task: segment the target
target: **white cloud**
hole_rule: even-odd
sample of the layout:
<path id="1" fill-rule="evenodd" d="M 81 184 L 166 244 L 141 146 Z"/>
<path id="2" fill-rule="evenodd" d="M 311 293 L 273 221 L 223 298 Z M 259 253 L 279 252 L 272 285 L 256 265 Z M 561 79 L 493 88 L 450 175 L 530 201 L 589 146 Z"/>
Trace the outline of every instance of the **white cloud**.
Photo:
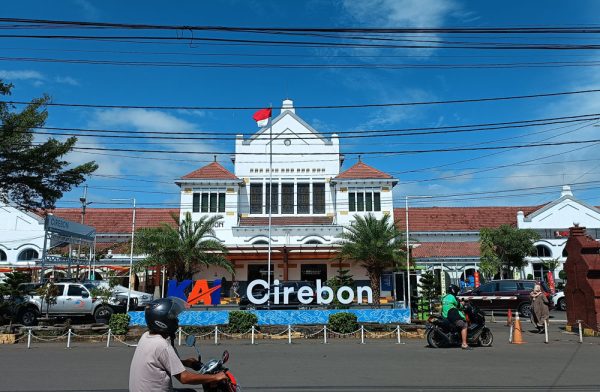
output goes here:
<path id="1" fill-rule="evenodd" d="M 0 78 L 7 81 L 16 80 L 36 80 L 40 81 L 46 79 L 40 72 L 31 70 L 18 70 L 14 71 L 8 70 L 0 70 Z"/>
<path id="2" fill-rule="evenodd" d="M 164 131 L 164 133 L 182 131 L 192 131 L 197 129 L 196 125 L 188 121 L 176 117 L 170 114 L 155 110 L 139 109 L 128 109 L 126 110 L 116 109 L 98 111 L 92 119 L 94 125 L 100 125 L 106 127 L 112 127 L 121 126 L 141 131 Z"/>
<path id="3" fill-rule="evenodd" d="M 379 25 L 401 27 L 436 27 L 442 24 L 449 15 L 460 11 L 461 7 L 458 3 L 452 0 L 446 0 L 442 1 L 434 0 L 373 0 L 369 1 L 345 0 L 343 6 L 350 16 L 355 19 L 371 25 L 375 24 Z"/>
<path id="4" fill-rule="evenodd" d="M 78 86 L 81 84 L 77 80 L 69 76 L 56 76 L 53 80 L 57 83 L 66 84 L 74 86 Z"/>
<path id="5" fill-rule="evenodd" d="M 85 17 L 89 19 L 97 19 L 100 14 L 100 10 L 89 1 L 87 0 L 74 0 L 74 4 L 75 4 L 81 8 Z"/>

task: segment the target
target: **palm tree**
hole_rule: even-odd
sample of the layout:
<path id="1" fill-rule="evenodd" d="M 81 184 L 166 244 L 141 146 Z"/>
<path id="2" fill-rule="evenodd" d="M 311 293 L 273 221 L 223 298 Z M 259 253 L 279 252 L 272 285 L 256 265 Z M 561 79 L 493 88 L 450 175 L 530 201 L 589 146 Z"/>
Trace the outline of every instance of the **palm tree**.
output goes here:
<path id="1" fill-rule="evenodd" d="M 235 272 L 233 266 L 224 256 L 227 252 L 226 247 L 215 238 L 214 225 L 223 217 L 219 216 L 203 216 L 197 221 L 193 221 L 191 213 L 187 212 L 181 222 L 176 214 L 171 214 L 178 226 L 174 227 L 166 223 L 162 223 L 160 227 L 152 228 L 143 228 L 137 231 L 135 244 L 137 252 L 147 255 L 147 259 L 136 264 L 137 269 L 152 266 L 166 266 L 168 273 L 179 281 L 191 279 L 194 273 L 199 271 L 202 267 L 217 266 L 222 267 L 231 273 Z"/>
<path id="2" fill-rule="evenodd" d="M 400 262 L 405 260 L 404 244 L 402 240 L 403 235 L 395 226 L 388 215 L 384 215 L 381 219 L 376 219 L 373 214 L 368 214 L 364 218 L 358 215 L 354 216 L 355 221 L 353 225 L 346 227 L 344 231 L 340 236 L 342 246 L 338 257 L 344 260 L 359 262 L 362 267 L 367 271 L 373 293 L 375 304 L 380 305 L 380 280 L 382 272 L 387 268 L 396 267 Z"/>

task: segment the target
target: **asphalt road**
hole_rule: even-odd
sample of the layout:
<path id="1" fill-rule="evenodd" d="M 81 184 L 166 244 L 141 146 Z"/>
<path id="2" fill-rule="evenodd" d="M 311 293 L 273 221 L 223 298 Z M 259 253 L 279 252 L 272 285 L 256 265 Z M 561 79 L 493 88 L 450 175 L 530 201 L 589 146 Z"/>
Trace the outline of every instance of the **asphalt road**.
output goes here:
<path id="1" fill-rule="evenodd" d="M 399 390 L 422 391 L 463 391 L 476 390 L 499 391 L 600 391 L 600 372 L 598 366 L 600 354 L 600 338 L 584 338 L 584 343 L 579 345 L 577 336 L 560 330 L 562 323 L 551 323 L 549 344 L 544 344 L 542 335 L 524 332 L 524 345 L 508 345 L 508 328 L 498 323 L 491 325 L 496 340 L 492 348 L 475 348 L 469 351 L 458 349 L 430 349 L 421 339 L 406 339 L 404 344 L 398 345 L 395 340 L 368 340 L 363 346 L 358 339 L 330 340 L 326 346 L 317 340 L 296 340 L 291 346 L 284 340 L 260 340 L 253 346 L 247 341 L 225 340 L 216 347 L 210 340 L 199 341 L 204 359 L 220 356 L 223 349 L 230 351 L 230 367 L 245 391 L 395 391 Z M 108 349 L 101 343 L 72 342 L 72 349 L 66 349 L 64 343 L 34 343 L 29 350 L 22 344 L 0 347 L 1 366 L 0 379 L 0 391 L 127 391 L 129 365 L 134 349 L 118 343 Z M 182 357 L 193 356 L 193 349 L 182 347 L 180 353 Z M 524 330 L 531 326 L 524 322 Z"/>

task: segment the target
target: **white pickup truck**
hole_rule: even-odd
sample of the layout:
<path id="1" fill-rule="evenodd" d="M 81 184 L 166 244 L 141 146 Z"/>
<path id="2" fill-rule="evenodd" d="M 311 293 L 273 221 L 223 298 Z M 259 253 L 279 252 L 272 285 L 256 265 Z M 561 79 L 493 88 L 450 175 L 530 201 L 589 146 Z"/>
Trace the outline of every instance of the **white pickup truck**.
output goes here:
<path id="1" fill-rule="evenodd" d="M 96 298 L 91 295 L 91 291 L 94 286 L 68 282 L 70 283 L 55 283 L 59 294 L 56 298 L 56 303 L 49 306 L 48 314 L 54 316 L 74 317 L 93 316 L 96 322 L 108 322 L 112 313 L 124 313 L 126 308 L 127 297 L 117 296 L 113 296 L 105 304 L 100 298 Z M 38 316 L 46 314 L 47 309 L 47 304 L 42 302 L 41 297 L 31 292 L 30 295 L 25 296 L 25 300 L 19 308 L 17 318 L 20 323 L 27 326 L 36 325 Z"/>

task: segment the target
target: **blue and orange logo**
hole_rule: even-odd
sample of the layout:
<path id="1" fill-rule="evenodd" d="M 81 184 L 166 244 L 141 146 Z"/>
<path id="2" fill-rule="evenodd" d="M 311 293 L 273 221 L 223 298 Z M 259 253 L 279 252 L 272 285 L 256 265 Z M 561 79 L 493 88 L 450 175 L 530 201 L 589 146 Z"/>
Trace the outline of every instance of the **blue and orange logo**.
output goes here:
<path id="1" fill-rule="evenodd" d="M 169 280 L 168 285 L 168 290 L 167 295 L 169 296 L 181 298 L 190 305 L 194 305 L 202 302 L 206 305 L 216 305 L 220 304 L 221 290 L 221 279 L 218 279 L 213 282 L 213 286 L 209 288 L 208 281 L 206 280 L 196 280 L 190 293 L 186 297 L 185 290 L 192 284 L 193 280 L 185 280 L 179 283 L 175 280 Z"/>

